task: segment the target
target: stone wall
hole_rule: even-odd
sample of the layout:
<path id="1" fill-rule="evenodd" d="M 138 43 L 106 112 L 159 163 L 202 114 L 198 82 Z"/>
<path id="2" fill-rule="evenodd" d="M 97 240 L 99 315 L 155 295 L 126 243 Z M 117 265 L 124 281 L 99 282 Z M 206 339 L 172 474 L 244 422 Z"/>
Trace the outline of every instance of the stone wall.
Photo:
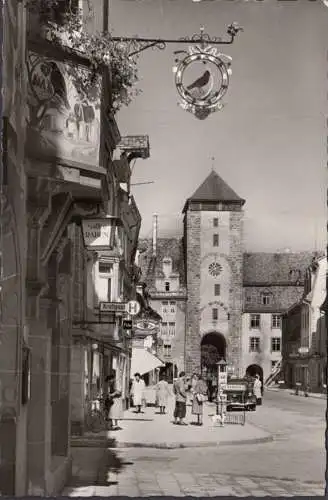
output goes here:
<path id="1" fill-rule="evenodd" d="M 242 293 L 243 275 L 243 211 L 237 211 L 235 212 L 230 212 L 230 260 L 232 269 L 232 273 L 229 310 L 230 310 L 229 331 L 229 338 L 230 342 L 228 354 L 228 360 L 232 363 L 236 370 L 236 374 L 241 375 L 242 327 L 242 301 L 243 297 Z"/>
<path id="2" fill-rule="evenodd" d="M 199 334 L 200 318 L 200 292 L 201 246 L 201 213 L 196 211 L 187 211 L 185 218 L 185 230 L 186 240 L 185 244 L 186 252 L 186 277 L 188 297 L 186 311 L 186 346 L 185 365 L 187 373 L 191 373 L 200 371 L 200 338 Z"/>

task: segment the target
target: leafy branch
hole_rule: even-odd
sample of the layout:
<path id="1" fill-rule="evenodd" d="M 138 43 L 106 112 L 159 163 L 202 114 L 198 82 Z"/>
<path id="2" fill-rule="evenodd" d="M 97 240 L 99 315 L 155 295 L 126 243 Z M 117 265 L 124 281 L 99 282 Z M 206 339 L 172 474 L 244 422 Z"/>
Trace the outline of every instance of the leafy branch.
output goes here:
<path id="1" fill-rule="evenodd" d="M 93 12 L 90 6 L 87 15 L 76 7 L 74 1 L 70 0 L 68 10 L 66 0 L 27 0 L 26 6 L 31 14 L 36 14 L 45 31 L 45 35 L 48 41 L 64 49 L 72 50 L 86 58 L 90 64 L 89 68 L 78 65 L 69 65 L 68 72 L 81 98 L 94 102 L 99 99 L 102 91 L 100 73 L 106 66 L 109 70 L 111 77 L 111 85 L 112 109 L 115 114 L 123 106 L 127 106 L 141 91 L 135 87 L 138 81 L 137 58 L 129 55 L 135 47 L 135 42 L 126 43 L 114 41 L 109 32 L 95 33 L 89 33 L 85 28 L 85 23 L 93 17 Z M 65 3 L 65 11 L 63 8 Z"/>

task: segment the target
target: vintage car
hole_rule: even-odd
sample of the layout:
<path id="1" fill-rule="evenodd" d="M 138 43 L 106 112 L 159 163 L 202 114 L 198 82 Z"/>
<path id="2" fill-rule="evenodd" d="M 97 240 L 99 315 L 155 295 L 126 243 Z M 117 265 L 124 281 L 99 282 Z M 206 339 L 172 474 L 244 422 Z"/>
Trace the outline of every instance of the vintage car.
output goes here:
<path id="1" fill-rule="evenodd" d="M 228 381 L 225 392 L 226 396 L 227 404 L 227 411 L 256 411 L 256 398 L 253 392 L 253 383 L 246 379 L 237 379 L 235 378 Z"/>

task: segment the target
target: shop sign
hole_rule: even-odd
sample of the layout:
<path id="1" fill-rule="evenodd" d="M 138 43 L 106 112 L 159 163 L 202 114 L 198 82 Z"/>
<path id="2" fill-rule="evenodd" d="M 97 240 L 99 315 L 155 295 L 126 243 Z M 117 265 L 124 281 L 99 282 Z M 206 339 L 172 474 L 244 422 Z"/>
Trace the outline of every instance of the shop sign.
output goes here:
<path id="1" fill-rule="evenodd" d="M 127 330 L 132 329 L 132 320 L 124 320 L 123 323 L 123 329 Z"/>
<path id="2" fill-rule="evenodd" d="M 219 372 L 218 375 L 218 382 L 220 386 L 227 383 L 227 373 L 225 372 Z"/>
<path id="3" fill-rule="evenodd" d="M 117 302 L 102 302 L 99 304 L 99 308 L 100 312 L 111 313 L 124 313 L 125 311 L 126 304 L 125 303 Z"/>
<path id="4" fill-rule="evenodd" d="M 113 236 L 112 232 L 114 229 L 114 225 L 116 225 L 116 219 L 109 217 L 105 219 L 86 219 L 82 221 L 82 228 L 85 246 L 91 248 L 104 247 L 111 248 L 113 244 Z"/>

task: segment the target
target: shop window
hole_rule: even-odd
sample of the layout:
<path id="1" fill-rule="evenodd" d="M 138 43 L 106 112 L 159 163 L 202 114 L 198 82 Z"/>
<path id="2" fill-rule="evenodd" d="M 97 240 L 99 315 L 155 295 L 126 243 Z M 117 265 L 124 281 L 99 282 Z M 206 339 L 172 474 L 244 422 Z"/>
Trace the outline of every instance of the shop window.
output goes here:
<path id="1" fill-rule="evenodd" d="M 250 328 L 252 329 L 256 329 L 260 328 L 260 315 L 258 314 L 251 314 L 250 317 Z"/>
<path id="2" fill-rule="evenodd" d="M 250 337 L 249 342 L 249 352 L 259 352 L 260 350 L 260 338 L 258 337 Z"/>

